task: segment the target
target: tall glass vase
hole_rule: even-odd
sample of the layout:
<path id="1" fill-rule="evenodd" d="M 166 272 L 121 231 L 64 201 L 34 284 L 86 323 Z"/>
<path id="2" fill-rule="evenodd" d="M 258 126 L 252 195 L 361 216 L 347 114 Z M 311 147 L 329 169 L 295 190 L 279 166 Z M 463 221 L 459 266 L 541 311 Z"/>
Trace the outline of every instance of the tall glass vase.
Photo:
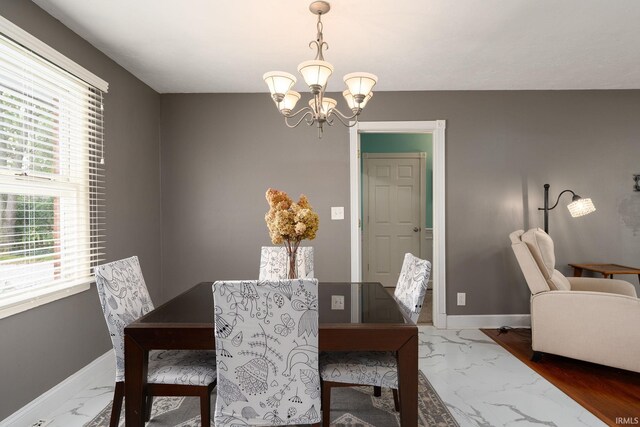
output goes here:
<path id="1" fill-rule="evenodd" d="M 288 269 L 288 279 L 298 279 L 297 260 L 297 250 L 300 244 L 300 241 L 287 241 L 285 245 L 287 251 L 288 263 L 289 268 Z"/>
<path id="2" fill-rule="evenodd" d="M 296 251 L 294 250 L 292 251 L 288 250 L 287 252 L 289 267 L 288 275 L 288 279 L 296 279 L 297 277 L 296 256 Z"/>

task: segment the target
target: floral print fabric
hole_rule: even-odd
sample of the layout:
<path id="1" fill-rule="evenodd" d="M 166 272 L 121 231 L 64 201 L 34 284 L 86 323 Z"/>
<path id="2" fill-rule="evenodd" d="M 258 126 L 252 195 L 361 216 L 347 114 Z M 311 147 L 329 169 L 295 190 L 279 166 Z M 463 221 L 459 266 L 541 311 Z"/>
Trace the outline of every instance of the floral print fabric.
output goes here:
<path id="1" fill-rule="evenodd" d="M 124 327 L 151 311 L 154 307 L 149 295 L 140 267 L 138 258 L 135 256 L 95 267 L 95 278 L 99 297 L 112 341 L 116 359 L 116 382 L 124 381 Z M 148 382 L 154 383 L 202 385 L 207 385 L 214 381 L 216 377 L 215 352 L 211 351 L 153 351 L 149 353 Z"/>
<path id="2" fill-rule="evenodd" d="M 397 389 L 398 385 L 397 360 L 394 352 L 323 352 L 320 357 L 321 377 L 324 381 L 364 385 L 368 385 L 385 387 Z"/>
<path id="3" fill-rule="evenodd" d="M 411 320 L 415 324 L 418 320 L 427 288 L 431 270 L 431 262 L 415 257 L 410 253 L 406 253 L 400 275 L 395 289 L 394 296 L 400 307 L 403 311 Z"/>
<path id="4" fill-rule="evenodd" d="M 289 266 L 287 252 L 285 246 L 276 246 L 268 247 L 264 246 L 261 251 L 261 256 L 259 276 L 259 280 L 282 280 L 288 278 Z M 314 256 L 313 247 L 299 247 L 296 252 L 296 265 L 298 278 L 314 278 Z"/>
<path id="5" fill-rule="evenodd" d="M 320 381 L 318 369 L 318 302 L 317 279 L 296 279 L 275 281 L 220 281 L 213 284 L 215 334 L 218 368 L 217 396 L 215 414 L 215 426 L 314 424 L 320 422 Z"/>

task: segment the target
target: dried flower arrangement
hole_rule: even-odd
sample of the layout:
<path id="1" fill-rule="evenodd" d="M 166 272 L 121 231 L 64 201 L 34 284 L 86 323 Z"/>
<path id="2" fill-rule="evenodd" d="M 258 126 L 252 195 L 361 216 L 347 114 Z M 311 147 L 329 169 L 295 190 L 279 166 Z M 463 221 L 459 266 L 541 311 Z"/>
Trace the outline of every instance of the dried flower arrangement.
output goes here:
<path id="1" fill-rule="evenodd" d="M 289 278 L 296 278 L 295 260 L 296 253 L 301 241 L 305 239 L 312 240 L 316 237 L 316 233 L 319 225 L 319 218 L 317 213 L 313 209 L 305 195 L 301 195 L 299 200 L 296 204 L 285 192 L 269 188 L 266 193 L 266 198 L 270 207 L 269 211 L 266 213 L 265 218 L 271 239 L 274 244 L 284 244 L 286 248 L 289 259 L 290 266 L 289 271 Z"/>

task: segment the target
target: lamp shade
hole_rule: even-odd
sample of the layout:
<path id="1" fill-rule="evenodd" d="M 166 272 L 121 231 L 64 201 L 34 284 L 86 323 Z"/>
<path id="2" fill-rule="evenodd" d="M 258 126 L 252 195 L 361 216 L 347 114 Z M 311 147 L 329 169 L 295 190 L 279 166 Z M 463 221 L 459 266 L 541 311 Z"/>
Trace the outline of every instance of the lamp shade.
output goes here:
<path id="1" fill-rule="evenodd" d="M 359 94 L 360 96 L 365 97 L 369 95 L 377 82 L 378 77 L 370 73 L 360 72 L 356 72 L 354 73 L 350 73 L 344 76 L 344 81 L 353 97 L 357 99 Z"/>
<path id="2" fill-rule="evenodd" d="M 323 98 L 319 113 L 324 116 L 326 117 L 328 112 L 332 109 L 336 107 L 337 103 L 338 102 L 334 99 L 330 98 Z M 313 109 L 315 109 L 315 99 L 311 99 L 309 102 L 309 106 Z"/>
<path id="3" fill-rule="evenodd" d="M 567 206 L 570 213 L 572 217 L 580 217 L 591 213 L 595 211 L 596 209 L 591 199 L 589 198 L 578 198 L 573 201 Z"/>
<path id="4" fill-rule="evenodd" d="M 373 96 L 373 92 L 370 92 L 365 98 L 363 102 L 360 104 L 360 108 L 364 108 L 368 102 Z"/>
<path id="5" fill-rule="evenodd" d="M 274 99 L 277 97 L 284 97 L 289 91 L 297 81 L 296 77 L 289 73 L 281 71 L 272 71 L 264 74 L 263 79 L 267 84 L 271 94 Z"/>
<path id="6" fill-rule="evenodd" d="M 308 60 L 310 61 L 305 61 L 299 64 L 298 70 L 309 87 L 316 86 L 325 87 L 326 84 L 333 71 L 333 66 L 328 62 L 320 60 Z"/>
<path id="7" fill-rule="evenodd" d="M 352 109 L 359 108 L 356 104 L 354 99 L 348 89 L 347 89 L 342 92 L 344 98 L 347 103 L 349 108 Z"/>
<path id="8" fill-rule="evenodd" d="M 289 90 L 286 94 L 284 98 L 281 102 L 277 103 L 278 107 L 281 112 L 285 111 L 289 111 L 293 110 L 296 104 L 301 96 L 297 91 Z"/>
<path id="9" fill-rule="evenodd" d="M 370 92 L 360 104 L 358 105 L 355 100 L 353 96 L 348 89 L 344 91 L 343 92 L 343 96 L 345 99 L 350 109 L 353 110 L 359 108 L 363 109 L 366 105 L 373 95 L 373 92 Z"/>

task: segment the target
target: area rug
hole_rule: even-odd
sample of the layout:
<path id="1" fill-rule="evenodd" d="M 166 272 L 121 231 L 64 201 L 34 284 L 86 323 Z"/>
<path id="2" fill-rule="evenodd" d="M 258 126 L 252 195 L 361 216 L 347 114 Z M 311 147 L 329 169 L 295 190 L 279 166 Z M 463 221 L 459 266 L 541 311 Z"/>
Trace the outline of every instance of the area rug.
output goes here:
<path id="1" fill-rule="evenodd" d="M 332 419 L 331 426 L 340 427 L 380 427 L 399 426 L 399 414 L 394 409 L 393 397 L 390 389 L 383 389 L 381 397 L 373 397 L 373 387 L 356 387 L 352 388 L 332 388 Z M 198 398 L 190 397 L 156 397 L 154 401 L 151 420 L 146 426 L 163 427 L 200 427 L 199 404 Z M 418 405 L 419 427 L 458 427 L 458 424 L 422 372 L 419 372 L 419 396 Z M 85 425 L 85 427 L 103 427 L 108 426 L 111 412 L 111 402 L 95 418 Z M 119 426 L 124 427 L 124 406 Z M 215 406 L 215 389 L 212 398 L 212 411 Z"/>
<path id="2" fill-rule="evenodd" d="M 597 417 L 612 427 L 625 424 L 638 425 L 640 417 L 640 373 L 633 372 L 550 354 L 544 354 L 541 362 L 532 362 L 531 329 L 482 329 L 483 332 L 532 369 Z M 589 333 L 587 328 L 584 333 Z M 599 344 L 594 342 L 594 346 Z"/>

